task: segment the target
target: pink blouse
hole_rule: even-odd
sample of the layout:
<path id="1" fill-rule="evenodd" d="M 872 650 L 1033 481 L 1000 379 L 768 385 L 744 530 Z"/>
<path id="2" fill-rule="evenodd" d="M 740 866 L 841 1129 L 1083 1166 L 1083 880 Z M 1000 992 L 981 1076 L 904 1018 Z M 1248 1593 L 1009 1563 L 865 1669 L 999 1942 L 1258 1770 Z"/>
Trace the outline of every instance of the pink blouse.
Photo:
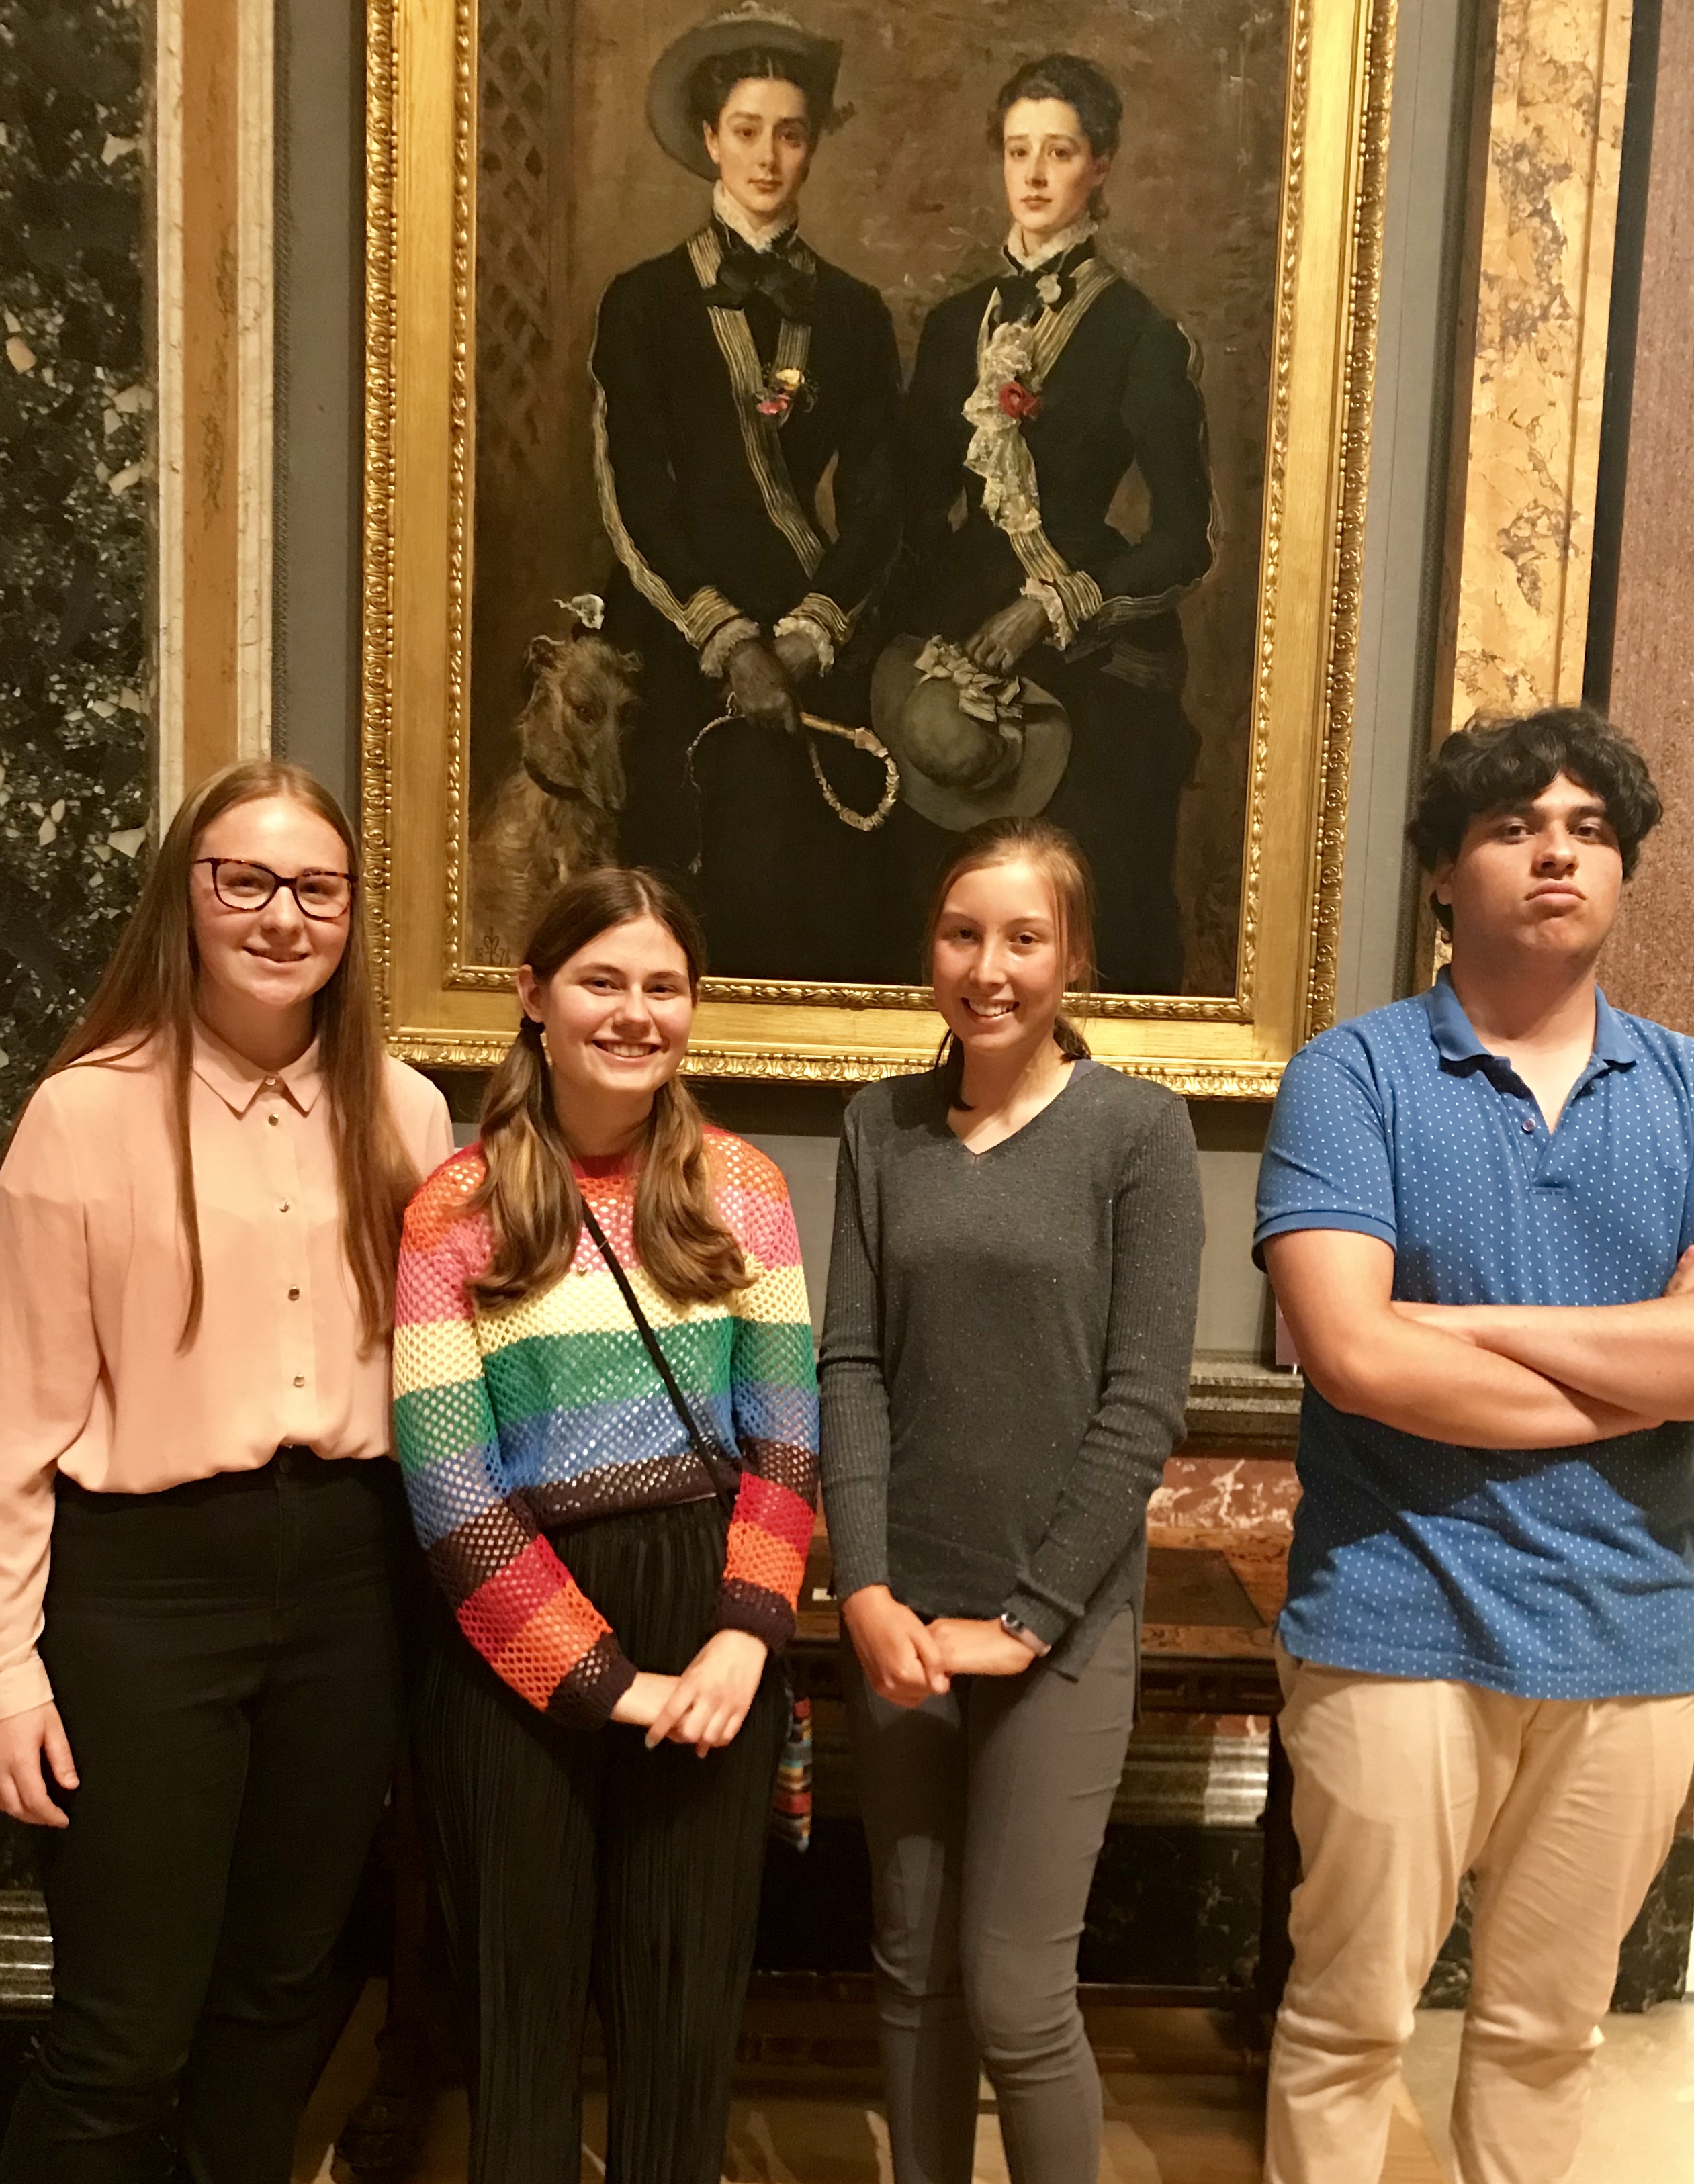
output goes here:
<path id="1" fill-rule="evenodd" d="M 304 1444 L 327 1458 L 372 1458 L 392 1451 L 388 1347 L 361 1350 L 359 1299 L 343 1252 L 330 1120 L 315 1047 L 293 1066 L 268 1076 L 202 1029 L 197 1035 L 189 1113 L 204 1276 L 203 1316 L 192 1344 L 177 1348 L 189 1296 L 189 1269 L 179 1227 L 167 1059 L 154 1045 L 125 1061 L 96 1058 L 48 1078 L 29 1104 L 0 1170 L 0 1719 L 48 1701 L 51 1685 L 35 1649 L 42 1627 L 58 1469 L 92 1491 L 148 1492 L 215 1474 L 260 1468 L 282 1443 Z M 452 1153 L 452 1129 L 443 1095 L 416 1071 L 389 1061 L 386 1086 L 398 1128 L 421 1178 Z"/>

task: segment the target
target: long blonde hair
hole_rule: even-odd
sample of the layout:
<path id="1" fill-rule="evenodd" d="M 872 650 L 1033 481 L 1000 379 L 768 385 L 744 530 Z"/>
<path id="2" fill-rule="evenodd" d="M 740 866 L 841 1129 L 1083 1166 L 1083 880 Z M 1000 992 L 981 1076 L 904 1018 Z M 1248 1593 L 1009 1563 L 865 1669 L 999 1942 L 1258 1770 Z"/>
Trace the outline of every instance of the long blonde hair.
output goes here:
<path id="1" fill-rule="evenodd" d="M 482 1109 L 482 1145 L 488 1173 L 471 1204 L 488 1214 L 495 1246 L 486 1270 L 471 1285 L 475 1299 L 485 1305 L 509 1304 L 553 1284 L 568 1270 L 582 1228 L 582 1200 L 571 1166 L 571 1149 L 557 1113 L 540 1025 L 528 1018 L 488 1083 Z M 634 1212 L 634 1238 L 640 1263 L 660 1291 L 678 1303 L 712 1301 L 748 1285 L 749 1277 L 738 1243 L 717 1213 L 699 1109 L 684 1084 L 673 1077 L 656 1092 L 639 1158 Z M 653 917 L 675 938 L 686 959 L 690 994 L 696 995 L 705 959 L 699 925 L 678 895 L 654 872 L 604 866 L 566 882 L 544 907 L 525 946 L 523 961 L 542 983 L 603 932 L 645 916 Z"/>
<path id="2" fill-rule="evenodd" d="M 251 760 L 229 765 L 210 777 L 178 808 L 152 863 L 137 906 L 86 1011 L 53 1058 L 47 1077 L 114 1050 L 124 1059 L 157 1039 L 164 1045 L 169 1069 L 179 1218 L 190 1264 L 190 1298 L 178 1348 L 192 1344 L 203 1317 L 205 1284 L 190 1126 L 190 1096 L 199 962 L 191 912 L 190 883 L 196 850 L 206 830 L 224 814 L 249 801 L 283 797 L 302 805 L 332 827 L 342 841 L 354 886 L 345 950 L 335 972 L 314 999 L 314 1023 L 330 1117 L 341 1206 L 343 1248 L 358 1294 L 364 1343 L 375 1347 L 392 1329 L 393 1285 L 404 1209 L 420 1178 L 394 1125 L 386 1094 L 383 1047 L 371 984 L 359 886 L 360 864 L 357 837 L 335 798 L 304 768 L 276 760 Z"/>
<path id="3" fill-rule="evenodd" d="M 1043 875 L 1051 889 L 1056 915 L 1060 956 L 1067 967 L 1067 990 L 1084 994 L 1092 989 L 1096 976 L 1094 961 L 1095 890 L 1091 871 L 1082 849 L 1067 832 L 1045 817 L 1012 817 L 987 821 L 967 832 L 941 874 L 931 900 L 924 939 L 924 965 L 928 973 L 947 898 L 956 880 L 974 871 L 1010 862 L 1027 862 Z M 942 1072 L 950 1109 L 962 1110 L 963 1050 L 954 1034 L 947 1032 L 938 1051 L 935 1067 Z M 1056 1017 L 1052 1036 L 1066 1060 L 1088 1059 L 1091 1049 L 1072 1015 L 1062 1009 Z"/>

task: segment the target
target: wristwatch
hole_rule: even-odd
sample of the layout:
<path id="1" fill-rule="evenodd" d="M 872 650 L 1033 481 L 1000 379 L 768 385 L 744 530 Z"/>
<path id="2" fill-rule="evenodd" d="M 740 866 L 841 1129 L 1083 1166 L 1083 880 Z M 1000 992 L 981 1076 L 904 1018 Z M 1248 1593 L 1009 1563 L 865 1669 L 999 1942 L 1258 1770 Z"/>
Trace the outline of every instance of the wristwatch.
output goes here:
<path id="1" fill-rule="evenodd" d="M 1050 1644 L 1044 1641 L 1021 1619 L 1006 1611 L 1002 1611 L 998 1619 L 1003 1630 L 1039 1658 L 1046 1656 L 1051 1650 Z"/>

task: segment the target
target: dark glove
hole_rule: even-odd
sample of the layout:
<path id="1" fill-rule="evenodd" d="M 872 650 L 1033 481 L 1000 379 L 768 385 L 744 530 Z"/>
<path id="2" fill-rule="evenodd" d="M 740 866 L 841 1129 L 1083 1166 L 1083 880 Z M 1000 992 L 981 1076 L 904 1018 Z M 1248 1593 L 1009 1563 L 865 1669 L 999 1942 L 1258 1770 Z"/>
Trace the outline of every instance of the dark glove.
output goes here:
<path id="1" fill-rule="evenodd" d="M 775 638 L 772 649 L 796 690 L 818 674 L 821 664 L 818 650 L 809 637 L 800 630 L 793 630 Z"/>
<path id="2" fill-rule="evenodd" d="M 1026 653 L 1050 637 L 1052 631 L 1047 611 L 1039 600 L 1022 595 L 987 618 L 961 648 L 974 665 L 991 673 L 1007 674 Z"/>
<path id="3" fill-rule="evenodd" d="M 794 686 L 788 672 L 763 638 L 750 638 L 736 647 L 727 662 L 724 688 L 733 710 L 744 717 L 796 734 L 800 728 L 799 710 Z"/>

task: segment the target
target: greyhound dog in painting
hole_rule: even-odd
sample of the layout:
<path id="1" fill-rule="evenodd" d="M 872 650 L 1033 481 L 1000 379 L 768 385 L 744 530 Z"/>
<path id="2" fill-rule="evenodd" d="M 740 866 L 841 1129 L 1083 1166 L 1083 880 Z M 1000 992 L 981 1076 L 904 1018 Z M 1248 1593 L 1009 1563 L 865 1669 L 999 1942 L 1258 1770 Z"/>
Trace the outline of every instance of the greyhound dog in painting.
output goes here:
<path id="1" fill-rule="evenodd" d="M 602 603 L 585 596 L 563 604 L 571 627 L 564 636 L 538 636 L 529 646 L 530 694 L 515 725 L 519 760 L 494 789 L 472 834 L 471 951 L 475 961 L 502 965 L 516 963 L 535 917 L 549 894 L 574 873 L 616 859 L 617 824 L 627 792 L 622 745 L 634 712 L 639 660 L 598 635 Z"/>

